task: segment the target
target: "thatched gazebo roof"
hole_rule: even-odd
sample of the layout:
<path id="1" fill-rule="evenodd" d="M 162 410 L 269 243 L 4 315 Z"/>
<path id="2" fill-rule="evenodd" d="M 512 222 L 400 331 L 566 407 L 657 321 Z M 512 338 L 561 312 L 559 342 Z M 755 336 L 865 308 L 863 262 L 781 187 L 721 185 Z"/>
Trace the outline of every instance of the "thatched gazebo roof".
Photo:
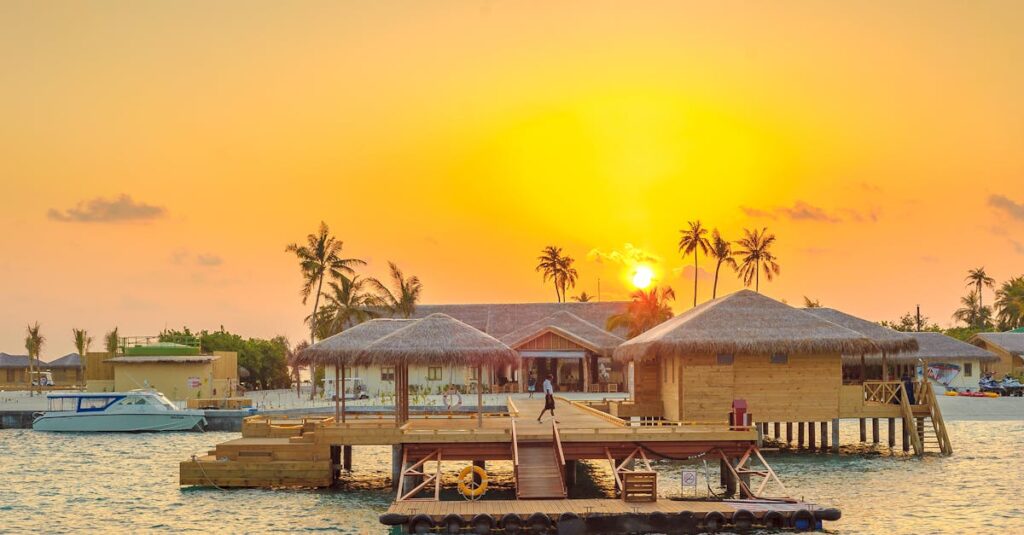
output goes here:
<path id="1" fill-rule="evenodd" d="M 981 340 L 998 347 L 1014 356 L 1024 357 L 1024 333 L 1010 332 L 1002 332 L 998 333 L 978 333 L 972 337 L 972 341 Z"/>
<path id="2" fill-rule="evenodd" d="M 320 341 L 300 351 L 295 363 L 299 365 L 320 364 L 330 364 L 338 366 L 349 363 L 363 350 L 374 342 L 414 322 L 416 320 L 394 319 L 374 319 L 354 325 L 337 334 Z"/>
<path id="3" fill-rule="evenodd" d="M 876 351 L 874 344 L 861 334 L 749 290 L 743 290 L 700 305 L 661 324 L 619 346 L 614 353 L 617 359 L 628 361 L 682 354 L 703 355 L 730 354 L 748 354 L 767 355 L 781 353 L 797 355 L 804 354 L 858 354 Z"/>
<path id="4" fill-rule="evenodd" d="M 603 355 L 611 355 L 615 348 L 624 342 L 624 339 L 567 311 L 563 310 L 524 326 L 500 338 L 500 340 L 511 347 L 515 347 L 529 341 L 546 332 L 552 332 L 594 352 Z"/>
<path id="5" fill-rule="evenodd" d="M 475 328 L 444 314 L 436 313 L 419 320 L 415 320 L 366 346 L 356 357 L 356 364 L 424 364 L 480 366 L 485 364 L 494 365 L 515 362 L 519 355 L 512 349 L 497 339 Z"/>
<path id="6" fill-rule="evenodd" d="M 898 364 L 914 364 L 919 359 L 925 360 L 958 359 L 977 360 L 981 362 L 991 362 L 998 361 L 999 357 L 984 349 L 937 332 L 910 332 L 906 334 L 916 340 L 919 346 L 918 350 L 894 355 L 887 355 L 888 362 Z M 881 355 L 876 353 L 865 355 L 865 362 L 869 364 L 881 364 Z M 860 356 L 844 355 L 843 362 L 849 364 L 860 364 Z"/>
<path id="7" fill-rule="evenodd" d="M 82 359 L 78 353 L 70 353 L 43 365 L 45 367 L 54 369 L 61 368 L 78 368 L 82 366 Z"/>
<path id="8" fill-rule="evenodd" d="M 913 337 L 907 334 L 884 327 L 878 324 L 831 308 L 812 307 L 803 309 L 803 311 L 835 324 L 860 333 L 871 341 L 878 348 L 871 353 L 882 352 L 891 354 L 918 350 L 918 341 Z"/>

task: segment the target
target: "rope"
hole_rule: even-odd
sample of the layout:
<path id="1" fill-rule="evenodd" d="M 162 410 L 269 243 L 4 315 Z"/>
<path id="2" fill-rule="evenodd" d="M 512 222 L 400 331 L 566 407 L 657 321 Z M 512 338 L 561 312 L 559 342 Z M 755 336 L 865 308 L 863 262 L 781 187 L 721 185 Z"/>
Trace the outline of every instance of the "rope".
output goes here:
<path id="1" fill-rule="evenodd" d="M 227 489 L 219 486 L 210 478 L 206 472 L 202 462 L 197 460 L 197 457 L 194 453 L 191 457 L 191 460 L 199 466 L 202 473 L 207 482 L 219 490 L 226 491 Z"/>

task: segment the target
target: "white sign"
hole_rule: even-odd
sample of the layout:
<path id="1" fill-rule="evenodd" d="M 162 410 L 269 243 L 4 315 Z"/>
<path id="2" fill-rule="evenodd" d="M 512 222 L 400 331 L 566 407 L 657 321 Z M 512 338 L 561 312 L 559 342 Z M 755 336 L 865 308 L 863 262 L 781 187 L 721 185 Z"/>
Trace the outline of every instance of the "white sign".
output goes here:
<path id="1" fill-rule="evenodd" d="M 201 381 L 199 377 L 194 376 L 187 378 L 186 383 L 188 388 L 199 388 L 201 385 Z"/>
<path id="2" fill-rule="evenodd" d="M 681 485 L 684 487 L 691 487 L 695 489 L 697 485 L 697 470 L 681 470 Z"/>

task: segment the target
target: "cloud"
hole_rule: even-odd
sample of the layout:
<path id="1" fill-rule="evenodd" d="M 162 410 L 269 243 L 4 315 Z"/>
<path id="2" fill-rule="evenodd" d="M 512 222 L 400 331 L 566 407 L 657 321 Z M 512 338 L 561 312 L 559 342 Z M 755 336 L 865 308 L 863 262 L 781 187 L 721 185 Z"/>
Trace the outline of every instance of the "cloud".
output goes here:
<path id="1" fill-rule="evenodd" d="M 686 266 L 677 267 L 672 270 L 674 276 L 680 277 L 686 280 L 693 280 L 694 276 L 694 268 L 691 264 Z M 714 276 L 712 272 L 708 271 L 703 268 L 697 268 L 697 275 L 699 280 L 713 280 Z"/>
<path id="2" fill-rule="evenodd" d="M 833 223 L 841 222 L 840 218 L 827 212 L 821 208 L 802 201 L 796 201 L 792 207 L 776 207 L 769 210 L 766 210 L 742 206 L 740 208 L 747 216 L 757 218 L 778 219 L 782 218 L 797 221 L 811 221 Z"/>
<path id="3" fill-rule="evenodd" d="M 218 266 L 222 264 L 223 260 L 220 256 L 212 254 L 198 254 L 196 257 L 196 261 L 198 265 L 211 267 L 214 266 Z"/>
<path id="4" fill-rule="evenodd" d="M 613 250 L 606 252 L 600 250 L 596 248 L 590 250 L 587 255 L 587 260 L 599 263 L 607 261 L 628 266 L 632 266 L 645 263 L 650 264 L 656 264 L 661 262 L 661 257 L 634 246 L 630 243 L 625 243 L 622 250 Z"/>
<path id="5" fill-rule="evenodd" d="M 1004 212 L 1011 217 L 1015 219 L 1024 221 L 1024 204 L 1018 203 L 1007 197 L 1002 195 L 995 194 L 988 197 L 988 205 L 998 209 Z"/>
<path id="6" fill-rule="evenodd" d="M 135 201 L 128 194 L 122 194 L 114 199 L 97 198 L 79 203 L 74 207 L 63 210 L 52 208 L 48 211 L 47 216 L 50 220 L 64 222 L 89 223 L 111 223 L 152 220 L 162 217 L 166 214 L 166 208 Z"/>
<path id="7" fill-rule="evenodd" d="M 1021 243 L 1011 239 L 1011 243 L 1016 253 L 1024 255 L 1024 244 Z"/>

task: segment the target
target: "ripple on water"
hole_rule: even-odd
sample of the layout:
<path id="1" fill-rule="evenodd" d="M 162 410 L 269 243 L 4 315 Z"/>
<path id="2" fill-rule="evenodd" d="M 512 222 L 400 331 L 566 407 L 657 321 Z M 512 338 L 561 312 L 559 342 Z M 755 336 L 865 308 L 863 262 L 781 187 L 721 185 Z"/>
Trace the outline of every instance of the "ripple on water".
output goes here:
<path id="1" fill-rule="evenodd" d="M 385 533 L 377 518 L 393 498 L 389 490 L 390 447 L 356 447 L 355 470 L 340 490 L 182 489 L 177 486 L 177 468 L 180 461 L 239 435 L 230 433 L 198 433 L 107 435 L 34 433 L 28 430 L 0 430 L 0 445 L 5 469 L 0 471 L 0 526 L 11 532 L 39 530 L 41 520 L 47 532 L 75 532 L 113 527 L 127 531 L 160 532 L 257 532 L 330 531 L 345 533 Z M 842 508 L 843 519 L 831 525 L 831 532 L 846 534 L 873 533 L 1024 532 L 1024 515 L 1018 498 L 1024 467 L 1017 457 L 1024 440 L 1024 424 L 1011 422 L 947 422 L 956 453 L 953 457 L 920 459 L 882 454 L 844 455 L 779 453 L 768 458 L 794 496 Z M 612 478 L 606 461 L 583 464 L 575 496 L 610 496 Z M 681 463 L 659 462 L 660 487 L 665 495 L 678 494 Z M 495 476 L 495 495 L 513 495 L 510 463 L 491 463 L 487 467 Z M 842 437 L 845 443 L 856 441 L 857 425 L 847 424 Z M 453 472 L 444 477 L 446 497 L 453 498 Z M 449 473 L 459 466 L 445 464 Z"/>

